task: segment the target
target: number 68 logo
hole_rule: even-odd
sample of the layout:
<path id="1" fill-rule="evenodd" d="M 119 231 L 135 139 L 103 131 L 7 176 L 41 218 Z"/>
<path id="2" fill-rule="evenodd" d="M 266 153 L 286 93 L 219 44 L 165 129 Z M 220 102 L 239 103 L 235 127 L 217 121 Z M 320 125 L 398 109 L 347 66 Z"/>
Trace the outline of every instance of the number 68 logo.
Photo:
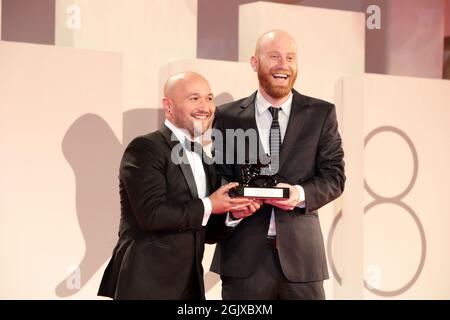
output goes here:
<path id="1" fill-rule="evenodd" d="M 397 128 L 390 126 L 383 126 L 375 129 L 369 133 L 365 139 L 365 147 L 372 138 L 376 135 L 383 132 L 389 132 L 399 135 L 407 144 L 411 152 L 413 160 L 413 171 L 411 179 L 405 190 L 394 196 L 382 196 L 375 192 L 369 185 L 365 178 L 364 183 L 365 190 L 372 196 L 374 200 L 364 207 L 364 214 L 368 213 L 373 207 L 382 204 L 392 204 L 403 208 L 413 219 L 419 231 L 421 244 L 421 252 L 420 261 L 415 273 L 411 279 L 404 285 L 397 289 L 388 291 L 373 287 L 364 279 L 364 285 L 366 289 L 375 294 L 381 296 L 390 297 L 400 295 L 412 287 L 422 272 L 424 266 L 426 255 L 426 241 L 424 229 L 417 215 L 412 208 L 402 200 L 411 190 L 416 182 L 418 171 L 418 158 L 416 150 L 410 138 L 404 132 Z M 332 252 L 332 242 L 336 227 L 342 217 L 342 210 L 335 217 L 330 229 L 327 244 L 327 249 L 329 256 L 331 269 L 334 277 L 339 284 L 342 284 L 342 279 L 338 272 L 334 263 Z"/>

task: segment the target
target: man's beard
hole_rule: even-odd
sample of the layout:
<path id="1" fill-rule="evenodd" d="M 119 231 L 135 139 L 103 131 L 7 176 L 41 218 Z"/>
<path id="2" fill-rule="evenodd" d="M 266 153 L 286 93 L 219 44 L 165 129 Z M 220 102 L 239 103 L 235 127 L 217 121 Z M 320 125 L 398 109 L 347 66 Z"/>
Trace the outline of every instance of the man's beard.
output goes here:
<path id="1" fill-rule="evenodd" d="M 263 73 L 258 70 L 258 77 L 260 85 L 269 96 L 276 99 L 282 98 L 288 95 L 291 91 L 295 82 L 298 73 L 291 74 L 288 80 L 288 85 L 285 86 L 275 85 L 272 82 L 273 78 L 272 77 L 272 73 L 277 73 L 275 72 Z"/>
<path id="2" fill-rule="evenodd" d="M 202 121 L 194 120 L 192 124 L 193 131 L 194 137 L 196 137 L 203 136 L 206 131 L 211 127 L 212 118 L 205 123 Z"/>

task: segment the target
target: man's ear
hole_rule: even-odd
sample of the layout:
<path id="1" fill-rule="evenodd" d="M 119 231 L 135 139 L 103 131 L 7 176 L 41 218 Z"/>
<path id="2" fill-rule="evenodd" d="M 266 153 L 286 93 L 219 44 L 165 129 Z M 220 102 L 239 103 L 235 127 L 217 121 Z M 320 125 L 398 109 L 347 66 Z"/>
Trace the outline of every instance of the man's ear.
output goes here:
<path id="1" fill-rule="evenodd" d="M 166 114 L 170 114 L 172 112 L 171 107 L 170 99 L 166 97 L 165 96 L 162 100 L 162 105 Z"/>
<path id="2" fill-rule="evenodd" d="M 258 68 L 258 64 L 259 62 L 257 57 L 256 56 L 252 56 L 250 59 L 250 62 L 252 67 L 255 72 L 257 72 Z"/>

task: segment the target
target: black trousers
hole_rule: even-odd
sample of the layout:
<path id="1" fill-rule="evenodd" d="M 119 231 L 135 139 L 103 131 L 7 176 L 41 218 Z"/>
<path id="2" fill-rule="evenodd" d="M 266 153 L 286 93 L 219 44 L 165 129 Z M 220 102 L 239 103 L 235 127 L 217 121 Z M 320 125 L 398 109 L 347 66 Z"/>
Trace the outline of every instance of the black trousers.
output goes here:
<path id="1" fill-rule="evenodd" d="M 202 299 L 200 284 L 197 273 L 195 260 L 194 260 L 188 282 L 185 287 L 179 299 L 182 300 L 199 301 L 204 299 L 203 297 Z"/>
<path id="2" fill-rule="evenodd" d="M 263 257 L 250 277 L 246 278 L 237 278 L 221 276 L 222 284 L 222 299 L 227 300 L 321 300 L 325 299 L 325 295 L 323 287 L 323 281 L 307 282 L 291 282 L 287 280 L 282 271 L 278 256 L 278 252 L 276 248 L 269 246 L 265 246 Z"/>

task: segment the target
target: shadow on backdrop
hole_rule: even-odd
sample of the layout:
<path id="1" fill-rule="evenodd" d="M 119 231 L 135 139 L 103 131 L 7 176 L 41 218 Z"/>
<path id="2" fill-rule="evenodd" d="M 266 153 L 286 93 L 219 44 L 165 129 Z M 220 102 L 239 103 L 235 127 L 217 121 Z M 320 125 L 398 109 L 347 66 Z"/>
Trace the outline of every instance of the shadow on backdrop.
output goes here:
<path id="1" fill-rule="evenodd" d="M 233 97 L 230 93 L 226 92 L 222 92 L 214 97 L 214 101 L 216 106 L 219 106 L 226 103 L 231 102 L 235 99 Z"/>
<path id="2" fill-rule="evenodd" d="M 78 286 L 72 287 L 70 283 L 74 274 L 70 275 L 59 283 L 54 291 L 58 297 L 66 297 L 77 293 L 91 278 L 109 258 L 116 240 L 120 213 L 120 207 L 118 187 L 118 171 L 120 159 L 123 150 L 121 143 L 105 120 L 94 114 L 85 114 L 76 120 L 67 131 L 62 142 L 62 150 L 65 157 L 74 172 L 75 182 L 75 196 L 77 217 L 85 244 L 85 253 L 78 267 L 80 277 Z"/>
<path id="3" fill-rule="evenodd" d="M 163 123 L 165 118 L 164 113 L 162 108 L 155 109 L 145 108 L 147 109 L 141 108 L 143 109 L 135 109 L 129 110 L 123 113 L 123 137 L 122 141 L 124 146 L 126 146 L 136 137 L 142 135 L 147 134 L 160 128 Z"/>
<path id="4" fill-rule="evenodd" d="M 164 119 L 161 109 L 132 109 L 123 114 L 123 145 L 118 139 L 106 121 L 96 114 L 86 114 L 77 119 L 69 128 L 63 139 L 62 150 L 67 161 L 72 168 L 75 178 L 75 193 L 77 217 L 85 243 L 85 253 L 77 268 L 80 277 L 78 286 L 73 286 L 74 277 L 77 273 L 72 273 L 58 284 L 55 290 L 56 296 L 65 297 L 73 295 L 83 288 L 92 277 L 110 257 L 117 239 L 120 215 L 120 204 L 118 184 L 118 176 L 120 160 L 126 145 L 135 137 L 155 130 Z"/>

